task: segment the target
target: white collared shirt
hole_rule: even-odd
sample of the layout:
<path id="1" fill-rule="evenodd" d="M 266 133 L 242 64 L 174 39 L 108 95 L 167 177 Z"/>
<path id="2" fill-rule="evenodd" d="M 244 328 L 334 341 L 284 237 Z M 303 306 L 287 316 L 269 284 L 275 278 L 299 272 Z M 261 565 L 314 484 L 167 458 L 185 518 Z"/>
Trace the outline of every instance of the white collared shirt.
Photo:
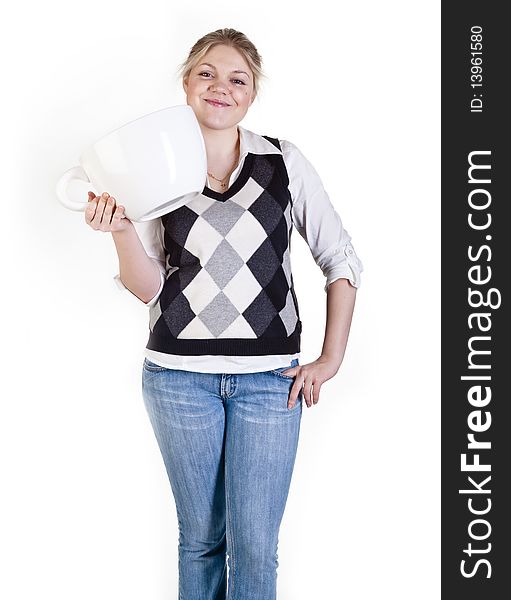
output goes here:
<path id="1" fill-rule="evenodd" d="M 332 204 L 315 169 L 296 146 L 287 140 L 280 140 L 282 151 L 260 135 L 238 125 L 240 136 L 240 157 L 238 165 L 231 175 L 228 187 L 232 185 L 241 171 L 247 154 L 282 154 L 289 178 L 289 189 L 292 200 L 292 219 L 295 227 L 308 244 L 314 259 L 326 278 L 325 293 L 329 284 L 340 278 L 347 278 L 354 287 L 360 287 L 360 276 L 363 266 L 351 243 L 351 237 L 343 226 L 341 219 Z M 154 351 L 146 348 L 145 355 L 149 360 L 164 367 L 212 373 L 242 373 L 263 371 L 288 366 L 293 358 L 299 358 L 300 353 L 256 356 L 235 356 L 213 355 L 183 356 Z M 166 266 L 163 242 L 163 226 L 161 218 L 143 222 L 132 222 L 148 255 L 155 261 L 160 270 L 161 282 L 158 292 L 146 305 L 150 307 L 157 303 L 166 278 Z M 118 274 L 113 278 L 121 290 L 127 290 Z M 211 181 L 207 178 L 208 188 Z"/>

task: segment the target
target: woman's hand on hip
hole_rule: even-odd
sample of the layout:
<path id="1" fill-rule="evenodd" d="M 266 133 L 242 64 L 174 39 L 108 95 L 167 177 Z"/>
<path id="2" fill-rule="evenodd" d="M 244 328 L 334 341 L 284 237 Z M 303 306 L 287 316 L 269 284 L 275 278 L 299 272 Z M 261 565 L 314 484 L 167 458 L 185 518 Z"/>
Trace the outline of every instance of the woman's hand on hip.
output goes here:
<path id="1" fill-rule="evenodd" d="M 295 381 L 291 389 L 288 401 L 288 408 L 292 408 L 295 404 L 299 393 L 303 388 L 303 397 L 308 407 L 318 403 L 321 386 L 324 382 L 332 378 L 337 373 L 340 366 L 338 361 L 322 356 L 320 356 L 316 361 L 302 365 L 298 365 L 282 372 L 285 375 L 295 377 Z"/>

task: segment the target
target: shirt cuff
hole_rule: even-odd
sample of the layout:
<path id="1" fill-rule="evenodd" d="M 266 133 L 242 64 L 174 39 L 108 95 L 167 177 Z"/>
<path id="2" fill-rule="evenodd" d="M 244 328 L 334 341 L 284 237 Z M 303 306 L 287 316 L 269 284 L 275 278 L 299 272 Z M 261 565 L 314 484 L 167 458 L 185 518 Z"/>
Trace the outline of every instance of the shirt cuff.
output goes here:
<path id="1" fill-rule="evenodd" d="M 337 279 L 342 278 L 347 278 L 355 288 L 359 288 L 361 284 L 361 273 L 364 267 L 361 261 L 357 255 L 351 243 L 348 242 L 343 248 L 337 248 L 334 252 L 334 256 L 339 256 L 339 260 L 330 260 L 331 264 L 325 269 L 326 283 L 324 287 L 325 293 L 330 284 Z"/>
<path id="2" fill-rule="evenodd" d="M 155 305 L 162 291 L 165 280 L 165 274 L 160 270 L 160 274 L 161 280 L 159 289 L 155 296 L 149 301 L 146 303 L 141 301 L 138 297 L 133 294 L 136 298 L 146 306 L 151 307 Z M 117 286 L 121 290 L 127 290 L 131 292 L 123 283 L 121 279 L 119 274 L 118 274 L 113 278 Z"/>

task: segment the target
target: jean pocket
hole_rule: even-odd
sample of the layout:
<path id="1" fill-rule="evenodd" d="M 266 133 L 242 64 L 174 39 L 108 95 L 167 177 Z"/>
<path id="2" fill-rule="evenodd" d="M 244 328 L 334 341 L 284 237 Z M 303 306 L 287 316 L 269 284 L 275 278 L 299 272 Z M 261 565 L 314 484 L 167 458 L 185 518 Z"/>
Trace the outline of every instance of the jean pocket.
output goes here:
<path id="1" fill-rule="evenodd" d="M 298 359 L 293 359 L 290 365 L 273 369 L 267 372 L 285 379 L 292 380 L 297 376 L 295 375 L 287 375 L 282 372 L 285 371 L 295 367 L 299 365 Z"/>
<path id="2" fill-rule="evenodd" d="M 143 367 L 146 370 L 152 372 L 161 372 L 169 370 L 168 368 L 164 367 L 153 362 L 146 358 L 144 358 Z"/>
<path id="3" fill-rule="evenodd" d="M 269 373 L 270 373 L 284 379 L 292 380 L 296 377 L 295 376 L 289 375 L 284 374 L 277 369 L 273 370 L 270 370 Z M 282 370 L 285 370 L 291 368 L 289 367 L 283 367 Z"/>

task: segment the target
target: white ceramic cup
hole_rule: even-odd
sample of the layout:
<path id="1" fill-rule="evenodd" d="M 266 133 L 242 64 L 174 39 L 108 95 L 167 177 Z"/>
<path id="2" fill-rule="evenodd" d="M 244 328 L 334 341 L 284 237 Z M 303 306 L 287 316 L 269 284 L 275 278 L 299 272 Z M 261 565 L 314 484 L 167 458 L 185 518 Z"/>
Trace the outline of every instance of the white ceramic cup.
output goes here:
<path id="1" fill-rule="evenodd" d="M 136 119 L 102 137 L 83 152 L 79 160 L 80 165 L 67 170 L 57 183 L 56 192 L 61 203 L 71 210 L 84 211 L 88 203 L 88 189 L 99 196 L 105 191 L 115 198 L 117 204 L 125 207 L 124 215 L 132 221 L 148 221 L 179 208 L 202 191 L 207 182 L 207 159 L 204 141 L 199 124 L 190 105 L 178 105 L 156 111 Z"/>

